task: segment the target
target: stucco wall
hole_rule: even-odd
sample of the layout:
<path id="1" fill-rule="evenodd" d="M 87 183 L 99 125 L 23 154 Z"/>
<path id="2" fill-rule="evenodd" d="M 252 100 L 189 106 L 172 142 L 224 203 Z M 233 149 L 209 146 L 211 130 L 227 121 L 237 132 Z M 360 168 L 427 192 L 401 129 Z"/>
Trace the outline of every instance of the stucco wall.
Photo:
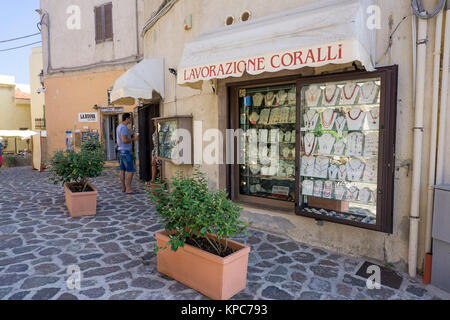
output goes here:
<path id="1" fill-rule="evenodd" d="M 394 231 L 392 235 L 326 222 L 320 227 L 311 219 L 278 213 L 247 208 L 245 215 L 255 220 L 255 226 L 262 228 L 287 234 L 297 240 L 355 255 L 396 263 L 400 267 L 405 267 L 408 255 L 409 219 L 410 202 L 412 150 L 412 129 L 414 125 L 413 84 L 412 67 L 413 63 L 410 1 L 396 1 L 378 0 L 377 3 L 381 9 L 381 27 L 377 32 L 377 59 L 383 55 L 388 45 L 390 35 L 397 25 L 405 16 L 409 16 L 399 27 L 393 39 L 392 47 L 385 58 L 377 66 L 387 66 L 397 64 L 399 68 L 396 155 L 396 164 L 394 198 Z M 184 44 L 192 39 L 198 34 L 222 26 L 227 15 L 239 16 L 244 9 L 250 10 L 254 18 L 300 6 L 314 1 L 284 0 L 271 1 L 247 0 L 210 1 L 202 0 L 181 0 L 146 33 L 144 40 L 146 58 L 164 56 L 166 67 L 176 68 L 181 59 Z M 175 77 L 167 72 L 165 82 L 166 98 L 163 102 L 163 115 L 186 114 L 193 112 L 194 120 L 202 120 L 207 127 L 222 127 L 226 119 L 220 111 L 220 104 L 227 103 L 222 100 L 225 81 L 219 81 L 219 95 L 213 95 L 210 82 L 205 82 L 198 89 L 176 86 Z M 419 76 L 426 77 L 425 126 L 423 145 L 422 180 L 420 207 L 419 261 L 417 266 L 422 270 L 426 216 L 427 176 L 428 177 L 431 115 L 432 72 L 435 20 L 430 18 L 428 37 L 427 74 Z M 211 185 L 223 186 L 224 172 L 219 165 L 201 167 L 208 173 Z M 184 17 L 192 13 L 193 27 L 190 31 L 183 30 Z M 171 176 L 177 167 L 167 164 L 165 174 Z M 450 166 L 447 161 L 446 180 L 450 183 Z M 427 8 L 435 4 L 436 0 L 424 1 Z M 154 1 L 147 0 L 145 4 L 154 7 Z M 446 159 L 450 159 L 450 151 L 447 146 Z M 176 111 L 174 105 L 176 91 Z"/>
<path id="2" fill-rule="evenodd" d="M 43 68 L 43 62 L 42 47 L 37 47 L 32 49 L 32 53 L 29 58 L 30 85 L 31 109 L 31 121 L 32 129 L 35 130 L 35 118 L 43 118 L 44 116 L 45 93 L 41 92 L 39 95 L 37 92 L 38 89 L 42 89 L 42 86 L 40 82 L 39 76 L 38 76 Z"/>
<path id="3" fill-rule="evenodd" d="M 97 0 L 65 0 L 61 1 L 41 0 L 40 4 L 42 9 L 49 13 L 50 21 L 50 42 L 51 64 L 53 69 L 85 66 L 103 62 L 108 62 L 138 55 L 137 42 L 141 46 L 140 39 L 140 32 L 143 22 L 143 5 L 142 0 L 138 0 L 138 26 L 136 26 L 136 7 L 134 0 L 113 0 L 109 1 Z M 95 26 L 94 7 L 111 1 L 113 5 L 113 41 L 96 44 L 95 37 Z M 69 29 L 66 22 L 72 14 L 67 12 L 68 6 L 75 5 L 80 8 L 81 20 L 80 29 Z M 44 66 L 46 71 L 48 64 L 48 44 L 47 27 L 43 25 L 43 36 Z M 142 47 L 138 50 L 142 52 Z"/>
<path id="4" fill-rule="evenodd" d="M 112 86 L 117 78 L 125 72 L 125 70 L 117 71 L 102 72 L 72 76 L 52 78 L 46 80 L 46 108 L 47 130 L 47 142 L 49 156 L 57 149 L 65 149 L 65 131 L 83 130 L 86 126 L 91 130 L 100 130 L 102 118 L 100 112 L 93 109 L 96 104 L 100 107 L 107 107 L 107 89 Z M 78 123 L 78 114 L 84 112 L 98 112 L 98 122 L 94 123 Z M 127 107 L 124 111 L 132 111 L 132 107 Z"/>

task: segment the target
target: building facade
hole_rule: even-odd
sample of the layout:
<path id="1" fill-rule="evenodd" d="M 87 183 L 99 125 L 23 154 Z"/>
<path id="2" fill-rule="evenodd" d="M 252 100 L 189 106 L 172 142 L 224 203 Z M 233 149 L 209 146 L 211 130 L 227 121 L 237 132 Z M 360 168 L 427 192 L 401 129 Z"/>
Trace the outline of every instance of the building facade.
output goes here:
<path id="1" fill-rule="evenodd" d="M 49 156 L 57 149 L 66 149 L 66 137 L 78 147 L 82 140 L 88 137 L 97 137 L 107 144 L 108 160 L 116 160 L 115 141 L 115 129 L 118 124 L 120 113 L 133 111 L 133 107 L 113 107 L 109 105 L 109 91 L 117 78 L 129 68 L 142 59 L 142 45 L 140 38 L 143 20 L 143 9 L 141 0 L 131 1 L 124 0 L 102 1 L 98 0 L 84 1 L 58 1 L 42 0 L 40 13 L 41 17 L 45 100 L 45 114 L 47 134 L 47 145 Z"/>
<path id="2" fill-rule="evenodd" d="M 352 255 L 356 255 L 391 263 L 401 269 L 410 268 L 410 275 L 424 268 L 427 237 L 428 172 L 432 147 L 433 116 L 429 106 L 433 105 L 433 51 L 435 42 L 440 43 L 442 38 L 435 38 L 437 18 L 421 20 L 419 30 L 427 29 L 425 35 L 413 33 L 420 21 L 411 14 L 411 1 L 314 1 L 310 0 L 252 1 L 218 1 L 178 0 L 157 2 L 148 0 L 145 4 L 145 22 L 143 31 L 145 59 L 164 59 L 163 68 L 152 72 L 164 74 L 164 95 L 153 87 L 153 97 L 140 99 L 142 104 L 158 110 L 164 136 L 180 123 L 180 117 L 191 117 L 194 157 L 215 143 L 223 160 L 210 163 L 197 158 L 193 161 L 207 174 L 211 188 L 226 189 L 234 200 L 242 204 L 245 218 L 253 221 L 254 227 L 288 235 L 298 241 Z M 261 161 L 249 162 L 251 131 L 255 132 L 256 153 L 261 152 L 261 139 L 267 144 L 281 141 L 279 136 L 270 142 L 270 129 L 282 129 L 284 142 L 294 145 L 289 148 L 278 147 L 278 151 L 285 162 L 272 172 L 272 166 Z M 244 162 L 238 165 L 223 161 L 236 156 L 213 134 L 205 134 L 211 129 L 219 129 L 224 138 L 228 129 L 243 129 L 246 152 Z M 349 174 L 341 179 L 346 191 L 345 201 L 337 201 L 342 184 L 330 174 L 307 174 L 307 162 L 304 155 L 320 164 L 324 159 L 328 170 L 333 166 L 349 170 Z M 192 173 L 193 165 L 178 165 L 171 161 L 163 161 L 163 176 L 170 179 L 179 168 Z M 414 132 L 423 131 L 422 152 L 414 157 Z M 415 106 L 418 100 L 426 106 L 423 116 L 423 128 L 419 124 Z M 371 201 L 373 213 L 360 215 L 351 206 L 362 209 Z M 450 162 L 445 160 L 443 182 L 450 182 Z M 416 53 L 427 56 L 426 63 L 414 68 Z M 420 50 L 413 49 L 418 37 L 424 37 L 429 41 Z M 415 187 L 420 189 L 417 199 L 419 217 L 413 215 Z M 375 160 L 375 173 L 378 169 L 378 180 L 370 178 L 370 160 Z M 438 154 L 445 159 L 450 159 L 450 148 L 444 145 Z M 418 237 L 414 240 L 411 220 L 417 221 Z M 337 153 L 337 141 L 341 141 L 347 153 Z M 417 84 L 423 87 L 423 102 L 417 96 Z M 435 6 L 438 1 L 424 1 L 427 8 Z M 339 130 L 337 121 L 340 117 L 347 123 Z M 271 107 L 279 105 L 285 109 L 275 113 Z M 444 114 L 441 124 L 450 122 L 450 116 Z M 357 168 L 366 168 L 357 179 Z M 170 160 L 170 152 L 159 157 Z M 295 111 L 292 118 L 285 107 Z M 419 184 L 413 179 L 419 172 Z M 362 143 L 358 137 L 365 140 L 363 155 Z M 365 185 L 368 180 L 372 181 L 373 187 Z M 268 154 L 270 146 L 263 153 Z"/>
<path id="3" fill-rule="evenodd" d="M 45 130 L 45 95 L 43 83 L 43 67 L 43 62 L 42 47 L 35 47 L 37 48 L 32 48 L 32 52 L 29 58 L 30 89 L 31 105 L 31 118 L 32 130 Z"/>
<path id="4" fill-rule="evenodd" d="M 27 86 L 16 85 L 14 76 L 6 76 L 0 75 L 0 130 L 31 130 L 30 94 L 27 87 Z M 23 141 L 19 139 L 5 137 L 2 141 L 4 148 L 4 152 L 9 153 L 16 153 L 22 151 L 31 151 L 31 147 L 28 141 Z"/>

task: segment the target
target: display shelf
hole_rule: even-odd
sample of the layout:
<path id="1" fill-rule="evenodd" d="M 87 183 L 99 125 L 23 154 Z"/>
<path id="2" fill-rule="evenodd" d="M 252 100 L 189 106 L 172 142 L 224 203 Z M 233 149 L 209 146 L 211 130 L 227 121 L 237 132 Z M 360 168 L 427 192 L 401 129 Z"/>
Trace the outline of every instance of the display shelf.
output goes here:
<path id="1" fill-rule="evenodd" d="M 287 181 L 291 181 L 295 182 L 295 176 L 294 178 L 282 177 L 266 175 L 261 175 L 245 174 L 241 174 L 241 176 L 246 177 L 263 179 L 270 180 Z"/>

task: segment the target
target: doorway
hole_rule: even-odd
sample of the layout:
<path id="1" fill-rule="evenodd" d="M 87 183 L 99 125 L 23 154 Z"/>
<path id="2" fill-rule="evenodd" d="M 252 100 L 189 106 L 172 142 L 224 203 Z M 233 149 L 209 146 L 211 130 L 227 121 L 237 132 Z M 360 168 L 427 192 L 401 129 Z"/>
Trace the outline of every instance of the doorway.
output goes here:
<path id="1" fill-rule="evenodd" d="M 159 104 L 148 104 L 139 108 L 138 112 L 139 136 L 139 175 L 141 180 L 146 181 L 150 181 L 152 177 L 152 151 L 154 147 L 152 137 L 155 129 L 152 119 L 160 116 Z"/>
<path id="2" fill-rule="evenodd" d="M 116 115 L 104 115 L 104 136 L 105 140 L 106 150 L 107 161 L 114 161 L 118 159 L 117 150 L 117 139 L 116 130 L 119 123 L 119 117 L 116 113 Z"/>

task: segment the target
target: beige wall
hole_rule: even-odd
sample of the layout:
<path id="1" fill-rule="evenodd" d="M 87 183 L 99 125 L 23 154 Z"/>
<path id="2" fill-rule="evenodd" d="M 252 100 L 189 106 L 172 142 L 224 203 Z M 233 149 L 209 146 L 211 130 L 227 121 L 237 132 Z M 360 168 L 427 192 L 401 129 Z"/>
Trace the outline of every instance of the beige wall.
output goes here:
<path id="1" fill-rule="evenodd" d="M 31 121 L 32 129 L 35 130 L 35 118 L 44 118 L 45 93 L 41 92 L 39 95 L 37 92 L 38 89 L 42 89 L 42 84 L 41 86 L 39 75 L 43 69 L 43 62 L 42 47 L 37 47 L 32 49 L 32 53 L 29 58 L 30 86 L 31 108 Z"/>
<path id="2" fill-rule="evenodd" d="M 51 65 L 53 69 L 78 67 L 83 66 L 90 66 L 94 64 L 109 62 L 129 58 L 134 58 L 138 53 L 137 44 L 141 45 L 139 32 L 142 28 L 143 14 L 142 0 L 113 0 L 109 1 L 103 0 L 65 0 L 61 1 L 41 0 L 40 4 L 42 9 L 47 12 L 50 18 L 50 50 L 49 52 L 47 26 L 43 25 L 43 37 L 44 65 L 46 72 L 48 65 L 48 55 L 51 54 Z M 94 7 L 111 1 L 113 5 L 113 41 L 96 44 L 95 37 L 95 26 Z M 67 21 L 71 15 L 66 13 L 67 8 L 72 5 L 80 7 L 81 19 L 80 29 L 71 30 L 67 26 Z M 136 1 L 138 5 L 138 26 L 136 26 Z M 48 21 L 45 17 L 44 22 Z"/>
<path id="3" fill-rule="evenodd" d="M 48 153 L 51 156 L 55 150 L 65 150 L 65 131 L 84 130 L 86 126 L 90 130 L 98 130 L 101 135 L 101 127 L 102 117 L 100 111 L 93 109 L 94 105 L 101 107 L 107 107 L 107 89 L 112 86 L 117 78 L 125 72 L 125 69 L 120 71 L 112 71 L 53 78 L 47 79 L 45 83 L 47 89 L 46 96 L 47 143 Z M 78 122 L 78 114 L 85 112 L 98 112 L 98 122 L 94 123 L 82 123 Z M 127 107 L 125 111 L 131 112 L 133 107 Z"/>
<path id="4" fill-rule="evenodd" d="M 394 231 L 392 235 L 360 229 L 343 225 L 324 222 L 324 226 L 318 226 L 313 219 L 254 209 L 246 209 L 246 216 L 255 220 L 258 227 L 287 234 L 296 240 L 354 255 L 370 257 L 379 260 L 395 263 L 400 267 L 405 267 L 408 257 L 409 215 L 410 205 L 411 171 L 407 164 L 412 162 L 412 130 L 414 123 L 412 64 L 412 47 L 411 16 L 398 29 L 395 35 L 392 47 L 387 56 L 377 67 L 393 65 L 397 64 L 399 68 L 396 163 L 394 199 Z M 166 67 L 176 68 L 180 62 L 184 45 L 200 33 L 222 26 L 227 15 L 238 17 L 243 10 L 248 9 L 255 18 L 301 6 L 314 0 L 238 0 L 218 1 L 196 0 L 181 0 L 146 33 L 144 40 L 146 58 L 164 56 Z M 223 100 L 226 95 L 223 91 L 228 80 L 220 81 L 218 95 L 213 94 L 210 82 L 205 82 L 197 90 L 187 87 L 175 86 L 176 78 L 167 72 L 165 83 L 166 97 L 162 104 L 163 116 L 175 115 L 175 89 L 176 87 L 177 114 L 193 114 L 195 120 L 202 120 L 204 128 L 223 128 L 223 124 L 226 120 L 219 111 L 221 104 L 227 104 Z M 429 19 L 427 69 L 426 80 L 427 86 L 426 99 L 425 126 L 420 207 L 419 268 L 421 270 L 424 254 L 424 242 L 428 168 L 429 164 L 431 91 L 435 19 Z M 387 48 L 389 36 L 403 17 L 411 14 L 410 1 L 396 1 L 378 0 L 377 4 L 381 7 L 381 29 L 377 31 L 377 58 L 381 57 Z M 223 170 L 217 166 L 203 166 L 202 170 L 208 173 L 211 186 L 224 186 Z M 184 17 L 192 13 L 193 27 L 190 31 L 183 30 Z M 146 13 L 153 12 L 155 5 L 154 0 L 145 1 Z M 450 183 L 450 161 L 446 161 L 446 182 Z M 166 173 L 169 177 L 177 168 L 172 165 L 166 165 Z M 436 4 L 435 0 L 424 1 L 427 8 Z M 446 159 L 450 160 L 450 147 L 447 147 Z M 252 79 L 268 77 L 263 75 L 258 77 L 246 77 Z M 450 126 L 450 112 L 447 118 Z M 170 47 L 166 44 L 170 38 Z"/>

